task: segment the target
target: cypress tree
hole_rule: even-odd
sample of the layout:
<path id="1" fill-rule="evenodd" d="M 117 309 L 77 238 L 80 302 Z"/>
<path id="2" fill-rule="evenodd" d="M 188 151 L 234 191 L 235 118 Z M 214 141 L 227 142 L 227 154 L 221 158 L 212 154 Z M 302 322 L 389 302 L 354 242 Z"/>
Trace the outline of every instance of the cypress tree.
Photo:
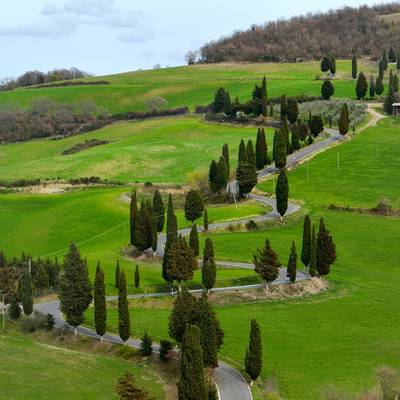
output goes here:
<path id="1" fill-rule="evenodd" d="M 193 223 L 194 221 L 202 216 L 204 209 L 203 201 L 198 191 L 192 189 L 187 193 L 184 207 L 185 211 L 185 218 L 189 221 Z M 226 172 L 226 165 L 225 170 Z"/>
<path id="2" fill-rule="evenodd" d="M 157 222 L 153 210 L 151 210 L 150 220 L 151 234 L 151 247 L 153 252 L 153 256 L 155 256 L 157 250 L 158 242 Z"/>
<path id="3" fill-rule="evenodd" d="M 386 50 L 385 48 L 383 51 L 382 57 L 383 67 L 385 71 L 387 70 L 388 66 L 388 59 L 387 55 Z"/>
<path id="4" fill-rule="evenodd" d="M 223 110 L 225 115 L 229 117 L 232 116 L 233 112 L 233 108 L 229 92 L 227 90 L 225 93 L 224 103 L 224 107 Z"/>
<path id="5" fill-rule="evenodd" d="M 287 145 L 285 135 L 283 128 L 281 128 L 276 134 L 276 140 L 274 140 L 274 159 L 276 168 L 281 169 L 286 167 L 287 149 Z"/>
<path id="6" fill-rule="evenodd" d="M 358 99 L 358 100 L 362 99 L 366 96 L 368 88 L 368 85 L 367 80 L 363 72 L 360 72 L 357 82 L 356 87 L 356 95 Z"/>
<path id="7" fill-rule="evenodd" d="M 389 94 L 390 92 L 394 93 L 395 92 L 394 87 L 393 74 L 392 70 L 390 70 L 389 79 Z"/>
<path id="8" fill-rule="evenodd" d="M 228 180 L 229 180 L 230 174 L 230 164 L 229 149 L 228 144 L 224 144 L 222 150 L 222 156 L 224 157 L 226 164 L 226 171 Z"/>
<path id="9" fill-rule="evenodd" d="M 321 89 L 321 93 L 322 97 L 326 100 L 330 100 L 330 97 L 333 96 L 334 92 L 334 87 L 330 79 L 325 79 L 322 85 Z"/>
<path id="10" fill-rule="evenodd" d="M 220 87 L 215 94 L 213 105 L 213 110 L 215 113 L 219 113 L 224 111 L 225 101 L 226 94 L 224 88 Z"/>
<path id="11" fill-rule="evenodd" d="M 241 162 L 247 162 L 247 156 L 246 147 L 243 139 L 242 138 L 239 145 L 238 156 L 238 164 Z"/>
<path id="12" fill-rule="evenodd" d="M 313 136 L 316 137 L 322 132 L 323 132 L 324 127 L 322 117 L 319 115 L 312 115 L 310 121 L 309 120 L 310 131 Z"/>
<path id="13" fill-rule="evenodd" d="M 165 209 L 162 197 L 158 189 L 154 192 L 153 201 L 153 208 L 156 221 L 157 232 L 162 232 L 164 228 L 165 222 Z"/>
<path id="14" fill-rule="evenodd" d="M 208 231 L 208 213 L 207 209 L 205 209 L 204 214 L 204 218 L 203 225 L 204 231 Z"/>
<path id="15" fill-rule="evenodd" d="M 285 169 L 281 169 L 281 170 L 278 177 L 276 187 L 276 200 L 277 210 L 280 215 L 281 215 L 281 219 L 285 214 L 287 210 L 288 205 L 289 189 L 288 181 Z"/>
<path id="16" fill-rule="evenodd" d="M 215 180 L 216 193 L 218 191 L 225 190 L 227 185 L 228 179 L 226 165 L 225 158 L 221 156 L 217 164 L 217 174 Z"/>
<path id="17" fill-rule="evenodd" d="M 370 78 L 369 93 L 371 99 L 373 99 L 375 96 L 375 81 L 373 76 L 371 74 Z"/>
<path id="18" fill-rule="evenodd" d="M 378 75 L 383 81 L 384 73 L 386 69 L 384 65 L 384 61 L 381 59 L 379 63 L 379 70 Z"/>
<path id="19" fill-rule="evenodd" d="M 253 165 L 256 166 L 256 160 L 255 156 L 253 143 L 252 140 L 248 140 L 246 148 L 247 161 L 248 163 Z"/>
<path id="20" fill-rule="evenodd" d="M 298 104 L 296 100 L 292 98 L 289 98 L 287 102 L 287 118 L 291 125 L 297 122 L 298 117 L 299 113 L 299 109 Z"/>
<path id="21" fill-rule="evenodd" d="M 254 164 L 250 164 L 246 162 L 241 162 L 237 169 L 237 175 L 236 175 L 239 192 L 239 195 L 243 198 L 249 193 L 251 192 L 254 187 L 257 183 L 257 172 Z"/>
<path id="22" fill-rule="evenodd" d="M 357 63 L 357 59 L 356 54 L 353 54 L 352 59 L 352 78 L 355 79 L 356 79 L 358 74 Z"/>
<path id="23" fill-rule="evenodd" d="M 297 254 L 295 244 L 293 240 L 292 242 L 291 249 L 287 267 L 287 273 L 289 277 L 291 284 L 292 284 L 296 281 L 297 267 Z"/>
<path id="24" fill-rule="evenodd" d="M 261 114 L 265 117 L 267 117 L 267 88 L 266 77 L 264 76 L 262 81 L 261 92 Z"/>
<path id="25" fill-rule="evenodd" d="M 218 167 L 217 162 L 214 160 L 212 160 L 212 161 L 209 168 L 209 177 L 208 179 L 211 192 L 214 193 L 217 191 L 216 188 L 216 179 Z"/>
<path id="26" fill-rule="evenodd" d="M 26 271 L 22 274 L 20 282 L 21 294 L 21 301 L 24 313 L 24 314 L 28 316 L 32 314 L 33 310 L 33 297 L 32 282 L 30 272 Z"/>
<path id="27" fill-rule="evenodd" d="M 17 300 L 17 296 L 15 295 L 13 295 L 11 299 L 10 303 L 7 310 L 9 317 L 14 320 L 19 319 L 19 318 L 21 314 L 21 307 L 18 301 Z"/>
<path id="28" fill-rule="evenodd" d="M 397 74 L 394 74 L 393 81 L 393 85 L 394 91 L 395 93 L 399 92 L 399 79 Z"/>
<path id="29" fill-rule="evenodd" d="M 282 121 L 285 117 L 287 117 L 288 106 L 286 96 L 284 95 L 281 96 L 280 109 L 280 113 Z"/>
<path id="30" fill-rule="evenodd" d="M 400 51 L 397 55 L 397 59 L 396 68 L 398 70 L 400 70 Z"/>
<path id="31" fill-rule="evenodd" d="M 150 216 L 151 211 L 148 204 L 142 199 L 140 208 L 138 213 L 137 222 L 135 228 L 135 242 L 136 240 L 135 247 L 140 251 L 144 251 L 151 247 L 152 241 L 151 228 L 152 230 L 151 221 L 151 214 Z"/>
<path id="32" fill-rule="evenodd" d="M 100 262 L 98 262 L 96 270 L 94 289 L 94 316 L 95 328 L 98 335 L 102 337 L 106 331 L 106 324 L 107 316 L 106 303 L 105 290 L 104 273 L 100 266 Z"/>
<path id="33" fill-rule="evenodd" d="M 189 245 L 192 250 L 195 257 L 197 257 L 199 254 L 199 242 L 197 226 L 196 224 L 193 224 L 190 232 L 189 243 Z"/>
<path id="34" fill-rule="evenodd" d="M 140 276 L 139 267 L 137 264 L 135 268 L 134 278 L 134 282 L 135 288 L 139 288 L 140 286 Z"/>
<path id="35" fill-rule="evenodd" d="M 168 268 L 170 253 L 169 255 L 171 249 L 173 245 L 176 241 L 178 237 L 177 220 L 174 212 L 174 208 L 173 203 L 172 196 L 170 193 L 169 198 L 167 216 L 167 228 L 165 249 L 162 266 L 162 273 L 163 279 L 167 282 L 171 282 L 171 279 L 168 273 Z"/>
<path id="36" fill-rule="evenodd" d="M 291 143 L 289 139 L 289 130 L 287 118 L 285 117 L 283 120 L 282 132 L 283 132 L 285 140 L 286 146 L 286 150 L 287 154 L 291 154 L 292 152 Z"/>
<path id="37" fill-rule="evenodd" d="M 141 340 L 140 347 L 140 351 L 142 356 L 146 357 L 151 355 L 153 352 L 153 347 L 152 349 L 153 341 L 149 334 L 148 334 L 146 330 Z"/>
<path id="38" fill-rule="evenodd" d="M 397 98 L 393 91 L 391 89 L 388 94 L 385 98 L 384 105 L 384 109 L 387 114 L 392 115 L 393 113 L 393 103 L 395 103 L 397 102 Z"/>
<path id="39" fill-rule="evenodd" d="M 256 158 L 256 168 L 259 170 L 263 168 L 270 161 L 268 160 L 267 147 L 265 133 L 264 128 L 259 128 L 257 133 L 256 146 L 255 156 Z"/>
<path id="40" fill-rule="evenodd" d="M 316 257 L 316 264 L 317 270 L 320 276 L 328 275 L 330 271 L 330 266 L 335 262 L 336 258 L 336 249 L 332 237 L 329 232 L 325 227 L 324 221 L 322 217 L 320 219 L 319 231 L 317 236 Z"/>
<path id="41" fill-rule="evenodd" d="M 178 400 L 207 400 L 208 396 L 204 378 L 203 352 L 200 343 L 200 331 L 197 326 L 188 324 L 185 329 L 182 345 L 180 361 L 180 379 L 178 383 Z"/>
<path id="42" fill-rule="evenodd" d="M 118 299 L 118 306 L 119 328 L 119 335 L 123 342 L 125 342 L 129 339 L 130 335 L 131 325 L 130 323 L 129 304 L 127 296 L 126 278 L 123 269 L 120 274 L 119 288 Z"/>
<path id="43" fill-rule="evenodd" d="M 336 73 L 336 56 L 333 54 L 331 54 L 330 59 L 330 70 L 331 74 L 335 75 Z"/>
<path id="44" fill-rule="evenodd" d="M 297 124 L 293 124 L 291 128 L 291 147 L 293 151 L 298 151 L 300 148 L 300 141 L 298 128 Z"/>
<path id="45" fill-rule="evenodd" d="M 347 134 L 349 129 L 349 125 L 348 108 L 347 103 L 346 103 L 341 106 L 340 116 L 338 122 L 338 129 L 341 135 L 343 135 L 343 136 Z"/>
<path id="46" fill-rule="evenodd" d="M 275 252 L 271 247 L 268 237 L 265 241 L 264 248 L 261 250 L 257 249 L 257 253 L 252 257 L 254 258 L 255 272 L 262 278 L 265 283 L 266 287 L 275 280 L 279 277 L 279 269 L 281 265 L 279 261 L 278 256 Z"/>
<path id="47" fill-rule="evenodd" d="M 303 228 L 303 236 L 302 245 L 301 260 L 305 267 L 308 267 L 310 263 L 311 251 L 311 221 L 309 215 L 306 215 L 304 219 Z"/>
<path id="48" fill-rule="evenodd" d="M 277 152 L 279 136 L 279 131 L 277 130 L 275 130 L 273 140 L 272 157 L 273 162 L 274 160 L 275 165 L 276 165 L 278 157 L 278 152 Z"/>
<path id="49" fill-rule="evenodd" d="M 132 190 L 130 205 L 130 241 L 131 245 L 135 245 L 136 243 L 135 232 L 137 221 L 138 210 L 137 203 L 137 194 L 136 190 Z"/>
<path id="50" fill-rule="evenodd" d="M 375 93 L 379 96 L 383 94 L 384 90 L 383 78 L 380 76 L 378 76 L 376 80 L 375 87 Z"/>
<path id="51" fill-rule="evenodd" d="M 245 370 L 248 375 L 252 380 L 251 384 L 257 379 L 261 372 L 262 368 L 262 343 L 260 327 L 255 319 L 251 319 L 251 328 L 250 332 L 249 345 L 246 351 L 245 362 Z"/>
<path id="52" fill-rule="evenodd" d="M 326 72 L 330 70 L 331 64 L 330 59 L 327 57 L 323 57 L 321 61 L 320 68 L 321 68 L 321 72 Z"/>
<path id="53" fill-rule="evenodd" d="M 297 124 L 299 135 L 300 140 L 305 141 L 309 133 L 309 129 L 308 124 L 303 121 L 299 121 Z"/>
<path id="54" fill-rule="evenodd" d="M 396 61 L 396 55 L 394 51 L 392 46 L 391 45 L 388 55 L 388 59 L 390 63 L 395 63 Z"/>
<path id="55" fill-rule="evenodd" d="M 214 256 L 214 252 L 213 243 L 211 238 L 206 238 L 205 245 L 203 253 L 202 277 L 203 286 L 207 289 L 207 291 L 213 288 L 215 284 L 216 280 L 216 266 Z"/>
<path id="56" fill-rule="evenodd" d="M 59 296 L 60 302 L 60 307 L 61 311 L 65 316 L 67 323 L 75 327 L 75 336 L 77 333 L 77 326 L 83 322 L 84 318 L 84 313 L 87 309 L 92 301 L 91 286 L 89 279 L 88 271 L 86 262 L 81 257 L 76 245 L 73 243 L 69 246 L 69 250 L 64 259 L 64 270 L 60 280 Z"/>
<path id="57" fill-rule="evenodd" d="M 311 245 L 310 261 L 309 268 L 309 273 L 312 278 L 317 274 L 316 260 L 317 243 L 316 238 L 315 227 L 313 224 L 312 228 Z"/>
<path id="58" fill-rule="evenodd" d="M 120 273 L 120 264 L 118 259 L 117 262 L 115 272 L 115 287 L 117 288 L 119 287 Z"/>

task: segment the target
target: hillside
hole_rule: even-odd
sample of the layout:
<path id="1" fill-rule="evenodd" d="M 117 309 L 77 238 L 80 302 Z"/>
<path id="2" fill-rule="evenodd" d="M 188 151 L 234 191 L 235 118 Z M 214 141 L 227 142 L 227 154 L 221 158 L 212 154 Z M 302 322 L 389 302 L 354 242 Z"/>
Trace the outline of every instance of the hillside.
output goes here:
<path id="1" fill-rule="evenodd" d="M 250 27 L 248 30 L 236 32 L 228 36 L 204 45 L 200 50 L 201 56 L 201 62 L 210 63 L 229 61 L 293 61 L 297 59 L 318 59 L 327 53 L 334 52 L 338 58 L 347 58 L 351 57 L 353 49 L 360 55 L 376 57 L 380 55 L 383 48 L 396 47 L 400 31 L 398 16 L 400 9 L 400 2 L 394 2 L 372 7 L 364 6 L 357 8 L 348 7 L 323 13 L 309 14 L 292 18 L 288 20 L 280 20 Z"/>

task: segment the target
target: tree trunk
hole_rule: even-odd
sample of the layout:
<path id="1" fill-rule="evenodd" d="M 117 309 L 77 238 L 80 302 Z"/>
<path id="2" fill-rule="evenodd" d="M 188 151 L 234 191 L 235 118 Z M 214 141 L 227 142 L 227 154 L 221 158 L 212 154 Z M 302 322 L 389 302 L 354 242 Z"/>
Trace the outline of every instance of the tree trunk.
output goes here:
<path id="1" fill-rule="evenodd" d="M 74 335 L 77 336 L 78 332 L 76 325 L 74 328 Z"/>

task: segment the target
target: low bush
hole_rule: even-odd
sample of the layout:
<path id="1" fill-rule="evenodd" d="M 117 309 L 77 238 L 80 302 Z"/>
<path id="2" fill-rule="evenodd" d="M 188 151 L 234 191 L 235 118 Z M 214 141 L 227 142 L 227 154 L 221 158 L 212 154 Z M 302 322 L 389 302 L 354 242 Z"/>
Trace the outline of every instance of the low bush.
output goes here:
<path id="1" fill-rule="evenodd" d="M 0 187 L 12 188 L 15 187 L 23 187 L 40 185 L 42 180 L 38 179 L 18 179 L 20 180 L 10 181 L 0 181 Z"/>
<path id="2" fill-rule="evenodd" d="M 37 330 L 47 329 L 47 317 L 39 312 L 35 311 L 33 315 L 22 320 L 21 327 L 22 332 L 27 333 L 33 333 Z"/>
<path id="3" fill-rule="evenodd" d="M 257 229 L 258 227 L 257 223 L 253 220 L 248 221 L 245 225 L 246 229 L 249 231 L 253 231 Z"/>
<path id="4" fill-rule="evenodd" d="M 72 154 L 77 153 L 86 149 L 97 146 L 108 144 L 110 142 L 107 140 L 100 140 L 93 138 L 95 139 L 85 140 L 84 142 L 75 144 L 75 145 L 65 150 L 60 154 L 64 155 L 68 155 Z"/>
<path id="5" fill-rule="evenodd" d="M 114 114 L 109 118 L 109 122 L 124 120 L 140 120 L 158 117 L 162 117 L 175 116 L 184 115 L 189 113 L 189 107 L 179 107 L 177 108 L 169 109 L 153 110 L 145 112 L 130 112 Z"/>
<path id="6" fill-rule="evenodd" d="M 125 345 L 123 346 L 119 346 L 118 350 L 116 352 L 117 356 L 118 356 L 126 360 L 128 360 L 134 358 L 137 352 L 135 349 L 129 346 L 125 346 Z"/>
<path id="7" fill-rule="evenodd" d="M 167 339 L 162 339 L 160 342 L 159 357 L 161 361 L 165 362 L 171 359 L 172 357 L 172 351 L 174 347 L 174 346 L 173 342 Z"/>

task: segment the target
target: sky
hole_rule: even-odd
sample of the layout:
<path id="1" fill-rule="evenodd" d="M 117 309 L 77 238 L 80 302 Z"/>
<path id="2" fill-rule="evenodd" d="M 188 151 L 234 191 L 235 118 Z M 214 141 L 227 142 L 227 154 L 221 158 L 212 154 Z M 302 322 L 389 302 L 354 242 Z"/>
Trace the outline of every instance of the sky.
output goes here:
<path id="1" fill-rule="evenodd" d="M 376 4 L 377 0 L 332 0 L 323 3 L 319 0 L 281 0 L 277 2 L 266 0 L 249 0 L 245 1 L 225 0 L 144 0 L 15 0 L 2 7 L 0 18 L 0 47 L 2 51 L 0 58 L 0 77 L 15 77 L 29 70 L 36 70 L 48 71 L 55 68 L 76 67 L 96 75 L 100 75 L 151 68 L 155 65 L 168 66 L 184 65 L 185 61 L 184 55 L 190 50 L 196 50 L 209 41 L 231 33 L 236 30 L 246 29 L 251 25 L 310 12 L 323 11 L 344 6 L 358 6 L 364 4 Z"/>

